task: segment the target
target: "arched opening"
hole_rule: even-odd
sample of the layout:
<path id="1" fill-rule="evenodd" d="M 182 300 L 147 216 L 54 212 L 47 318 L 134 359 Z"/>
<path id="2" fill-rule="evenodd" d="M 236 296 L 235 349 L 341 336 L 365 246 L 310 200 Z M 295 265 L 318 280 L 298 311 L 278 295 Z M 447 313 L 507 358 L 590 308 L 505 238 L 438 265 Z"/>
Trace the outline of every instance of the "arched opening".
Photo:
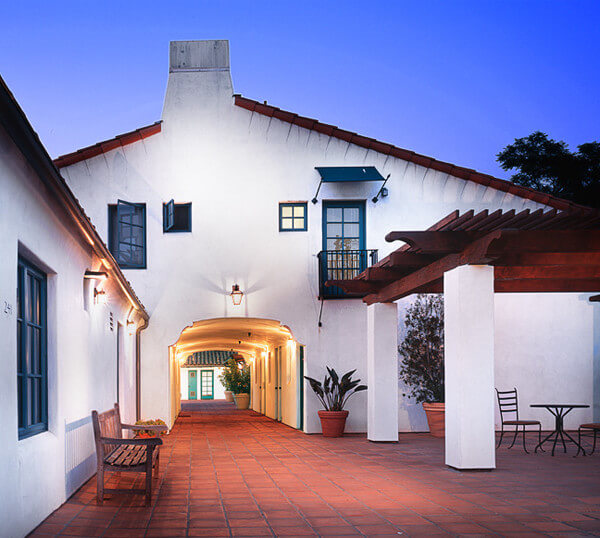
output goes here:
<path id="1" fill-rule="evenodd" d="M 215 318 L 195 322 L 182 331 L 177 342 L 170 347 L 170 375 L 172 419 L 175 419 L 181 408 L 181 399 L 207 400 L 224 398 L 218 377 L 226 360 L 232 355 L 250 366 L 251 378 L 250 409 L 297 429 L 303 429 L 303 398 L 304 346 L 298 343 L 289 327 L 276 320 L 256 318 Z"/>

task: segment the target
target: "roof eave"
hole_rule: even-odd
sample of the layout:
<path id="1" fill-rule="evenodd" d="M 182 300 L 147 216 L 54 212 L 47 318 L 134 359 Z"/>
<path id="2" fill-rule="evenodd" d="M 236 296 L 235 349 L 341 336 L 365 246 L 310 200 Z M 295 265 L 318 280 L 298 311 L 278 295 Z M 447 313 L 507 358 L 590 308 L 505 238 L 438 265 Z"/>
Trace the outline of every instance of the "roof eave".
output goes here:
<path id="1" fill-rule="evenodd" d="M 107 269 L 115 276 L 125 294 L 144 320 L 148 320 L 149 316 L 140 300 L 127 280 L 113 257 L 72 192 L 60 174 L 28 120 L 23 111 L 1 77 L 0 78 L 0 122 L 45 186 L 55 194 L 77 226 L 82 238 L 94 251 L 98 257 L 106 261 L 108 265 Z"/>

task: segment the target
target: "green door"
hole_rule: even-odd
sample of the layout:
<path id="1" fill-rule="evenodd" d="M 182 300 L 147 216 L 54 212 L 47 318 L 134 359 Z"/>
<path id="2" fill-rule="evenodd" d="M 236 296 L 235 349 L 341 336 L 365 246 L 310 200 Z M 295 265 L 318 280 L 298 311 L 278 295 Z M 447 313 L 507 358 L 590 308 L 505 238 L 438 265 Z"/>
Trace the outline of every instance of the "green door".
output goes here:
<path id="1" fill-rule="evenodd" d="M 200 370 L 201 382 L 201 399 L 214 399 L 214 374 L 213 370 Z"/>
<path id="2" fill-rule="evenodd" d="M 198 399 L 197 394 L 197 374 L 196 370 L 188 370 L 188 400 L 194 400 Z"/>

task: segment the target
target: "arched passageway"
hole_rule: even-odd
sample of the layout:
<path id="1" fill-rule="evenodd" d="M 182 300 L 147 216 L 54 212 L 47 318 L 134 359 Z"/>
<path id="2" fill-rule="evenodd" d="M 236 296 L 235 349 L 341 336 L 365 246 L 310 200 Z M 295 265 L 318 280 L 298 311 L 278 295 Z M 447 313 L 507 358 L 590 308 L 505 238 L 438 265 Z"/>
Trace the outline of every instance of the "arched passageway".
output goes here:
<path id="1" fill-rule="evenodd" d="M 217 399 L 222 393 L 214 385 L 220 363 L 227 359 L 222 355 L 233 353 L 241 357 L 251 368 L 251 409 L 294 428 L 303 429 L 303 373 L 304 347 L 296 341 L 290 328 L 275 320 L 256 318 L 215 318 L 195 322 L 183 330 L 177 342 L 170 347 L 170 366 L 171 405 L 174 420 L 181 408 L 181 399 Z M 199 357 L 203 358 L 197 369 L 194 362 Z"/>

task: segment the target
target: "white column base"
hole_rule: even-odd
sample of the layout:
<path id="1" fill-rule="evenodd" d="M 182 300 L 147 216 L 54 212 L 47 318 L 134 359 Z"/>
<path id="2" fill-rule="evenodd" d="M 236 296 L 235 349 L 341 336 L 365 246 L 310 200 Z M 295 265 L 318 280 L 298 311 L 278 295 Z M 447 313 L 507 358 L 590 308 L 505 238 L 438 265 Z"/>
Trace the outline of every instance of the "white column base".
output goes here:
<path id="1" fill-rule="evenodd" d="M 379 442 L 396 442 L 398 438 L 398 362 L 397 339 L 397 305 L 393 303 L 370 304 L 367 308 L 367 342 L 368 420 L 368 440 Z"/>
<path id="2" fill-rule="evenodd" d="M 494 393 L 494 268 L 490 266 L 460 266 L 444 274 L 445 324 L 445 427 L 445 460 L 447 465 L 460 470 L 495 469 Z"/>

